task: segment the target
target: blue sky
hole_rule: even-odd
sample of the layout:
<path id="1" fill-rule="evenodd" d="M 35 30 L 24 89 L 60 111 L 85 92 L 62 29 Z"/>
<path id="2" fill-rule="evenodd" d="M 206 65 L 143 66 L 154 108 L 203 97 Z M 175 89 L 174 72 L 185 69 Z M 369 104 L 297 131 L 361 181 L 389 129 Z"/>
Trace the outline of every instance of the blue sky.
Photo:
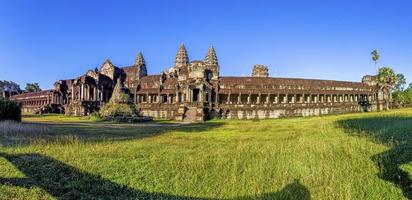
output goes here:
<path id="1" fill-rule="evenodd" d="M 379 50 L 381 55 L 380 66 L 392 66 L 396 72 L 405 74 L 408 82 L 412 80 L 411 56 L 412 52 L 412 1 L 327 0 L 307 1 L 239 1 L 219 0 L 196 1 L 192 0 L 144 1 L 130 1 L 32 0 L 0 0 L 0 80 L 14 80 L 24 88 L 26 82 L 39 82 L 42 89 L 51 88 L 55 80 L 72 78 L 101 65 L 107 57 L 117 66 L 131 65 L 139 51 L 143 52 L 150 74 L 156 74 L 173 65 L 175 54 L 180 43 L 185 43 L 191 60 L 203 59 L 210 44 L 215 47 L 221 67 L 221 75 L 234 75 L 243 76 L 250 75 L 253 64 L 263 64 L 269 66 L 271 76 L 280 77 L 294 77 L 359 81 L 363 75 L 375 73 L 375 68 L 369 54 L 375 48 Z"/>

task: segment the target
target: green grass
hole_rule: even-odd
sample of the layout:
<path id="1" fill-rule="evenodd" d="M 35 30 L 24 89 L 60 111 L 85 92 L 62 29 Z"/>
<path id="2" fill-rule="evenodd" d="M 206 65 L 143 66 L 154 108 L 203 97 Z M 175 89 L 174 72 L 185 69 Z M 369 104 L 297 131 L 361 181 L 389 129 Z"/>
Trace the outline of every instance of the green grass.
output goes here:
<path id="1" fill-rule="evenodd" d="M 71 116 L 66 116 L 62 114 L 45 114 L 41 115 L 27 114 L 23 114 L 22 116 L 22 120 L 26 122 L 62 122 L 66 123 L 83 122 L 99 122 L 99 120 L 92 117 L 86 116 L 81 117 Z"/>
<path id="2" fill-rule="evenodd" d="M 159 122 L 146 123 L 139 125 L 96 123 L 84 118 L 67 118 L 60 115 L 53 115 L 24 117 L 23 122 L 44 122 L 35 126 L 44 126 L 38 134 L 37 127 L 29 127 L 30 131 L 13 134 L 0 134 L 0 199 L 88 199 L 92 198 L 143 199 L 400 199 L 411 198 L 412 162 L 412 108 L 387 112 L 350 114 L 319 117 L 280 119 L 255 121 L 237 120 L 215 120 L 204 123 L 177 126 L 159 126 Z M 66 122 L 61 124 L 51 122 Z"/>

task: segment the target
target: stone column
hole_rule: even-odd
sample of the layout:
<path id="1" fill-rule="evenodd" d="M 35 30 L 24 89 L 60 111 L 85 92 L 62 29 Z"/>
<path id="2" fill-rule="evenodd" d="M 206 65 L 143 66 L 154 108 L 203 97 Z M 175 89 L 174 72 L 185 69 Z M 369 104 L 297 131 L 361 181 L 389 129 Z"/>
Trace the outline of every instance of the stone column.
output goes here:
<path id="1" fill-rule="evenodd" d="M 176 102 L 179 103 L 179 93 L 180 92 L 176 91 Z"/>
<path id="2" fill-rule="evenodd" d="M 230 98 L 231 94 L 229 93 L 227 97 L 227 104 L 230 104 Z"/>
<path id="3" fill-rule="evenodd" d="M 247 104 L 250 104 L 251 102 L 251 94 L 249 93 L 247 100 Z"/>
<path id="4" fill-rule="evenodd" d="M 238 96 L 238 100 L 237 104 L 241 104 L 241 93 L 239 93 Z"/>
<path id="5" fill-rule="evenodd" d="M 97 93 L 96 94 L 96 101 L 100 101 L 100 88 L 99 90 L 96 86 Z"/>
<path id="6" fill-rule="evenodd" d="M 97 88 L 95 87 L 93 87 L 93 101 L 96 101 L 97 99 Z"/>
<path id="7" fill-rule="evenodd" d="M 80 90 L 80 100 L 83 100 L 84 99 L 83 94 L 84 90 L 84 86 L 82 82 Z"/>
<path id="8" fill-rule="evenodd" d="M 102 87 L 100 97 L 99 97 L 101 101 L 105 101 L 104 96 L 104 87 Z"/>
<path id="9" fill-rule="evenodd" d="M 86 93 L 85 98 L 86 100 L 90 100 L 89 95 L 90 97 L 90 86 L 88 85 L 86 85 L 85 92 Z"/>
<path id="10" fill-rule="evenodd" d="M 185 101 L 193 102 L 193 97 L 192 90 L 188 88 L 187 91 L 189 92 L 186 93 L 187 95 L 185 99 L 187 100 Z"/>
<path id="11" fill-rule="evenodd" d="M 218 99 L 219 96 L 217 91 L 219 90 L 215 89 L 215 102 L 218 103 L 219 101 L 218 102 L 219 98 Z"/>
<path id="12" fill-rule="evenodd" d="M 74 85 L 72 85 L 72 91 L 71 100 L 74 101 L 74 94 L 75 96 L 74 89 Z"/>
<path id="13" fill-rule="evenodd" d="M 85 91 L 84 94 L 84 98 L 85 100 L 89 100 L 89 85 L 85 85 L 85 89 L 84 87 Z"/>
<path id="14" fill-rule="evenodd" d="M 257 98 L 257 102 L 255 103 L 260 104 L 261 94 L 262 93 L 259 93 Z"/>
<path id="15" fill-rule="evenodd" d="M 271 94 L 269 93 L 267 97 L 266 98 L 266 102 L 264 103 L 269 104 Z"/>

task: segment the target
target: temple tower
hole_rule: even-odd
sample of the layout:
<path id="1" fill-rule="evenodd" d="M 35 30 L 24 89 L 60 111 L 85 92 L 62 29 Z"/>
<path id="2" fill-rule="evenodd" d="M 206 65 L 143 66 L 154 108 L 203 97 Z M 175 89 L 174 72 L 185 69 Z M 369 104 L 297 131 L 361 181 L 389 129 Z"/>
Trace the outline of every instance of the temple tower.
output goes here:
<path id="1" fill-rule="evenodd" d="M 134 64 L 137 68 L 137 72 L 136 79 L 139 80 L 143 77 L 146 76 L 147 76 L 147 70 L 144 58 L 141 52 L 139 52 L 135 60 L 135 64 Z"/>
<path id="2" fill-rule="evenodd" d="M 184 44 L 181 44 L 178 51 L 176 55 L 175 63 L 175 67 L 177 68 L 181 68 L 188 65 L 189 61 L 188 54 Z"/>
<path id="3" fill-rule="evenodd" d="M 215 50 L 213 46 L 211 46 L 208 50 L 208 51 L 204 60 L 205 64 L 212 65 L 218 65 L 218 61 Z"/>
<path id="4" fill-rule="evenodd" d="M 268 77 L 269 75 L 268 67 L 264 65 L 261 65 L 257 64 L 255 65 L 254 65 L 252 73 L 252 77 Z"/>
<path id="5" fill-rule="evenodd" d="M 218 80 L 219 74 L 219 66 L 217 56 L 214 48 L 211 46 L 208 50 L 208 51 L 205 57 L 204 62 L 206 66 L 206 72 L 205 70 L 207 80 Z"/>

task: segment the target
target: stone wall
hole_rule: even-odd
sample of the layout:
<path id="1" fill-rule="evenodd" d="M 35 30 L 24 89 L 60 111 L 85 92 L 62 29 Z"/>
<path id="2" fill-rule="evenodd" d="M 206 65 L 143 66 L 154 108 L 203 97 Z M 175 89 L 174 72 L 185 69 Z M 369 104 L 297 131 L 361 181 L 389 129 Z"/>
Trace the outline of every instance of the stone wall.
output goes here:
<path id="1" fill-rule="evenodd" d="M 149 103 L 138 103 L 140 104 L 136 104 L 136 107 L 139 112 L 139 115 L 143 116 L 154 117 L 152 118 L 170 119 L 174 119 L 178 111 L 178 109 L 177 105 L 171 105 L 156 103 L 157 104 Z"/>
<path id="2" fill-rule="evenodd" d="M 319 104 L 315 106 L 304 106 L 300 105 L 286 106 L 272 106 L 268 107 L 262 106 L 227 106 L 223 105 L 216 111 L 221 113 L 222 118 L 231 119 L 267 119 L 271 118 L 294 117 L 318 116 L 322 115 L 333 114 L 356 112 L 363 112 L 364 108 L 360 105 L 356 103 L 336 103 L 332 104 Z M 372 110 L 371 108 L 375 106 L 370 106 L 369 109 Z"/>

